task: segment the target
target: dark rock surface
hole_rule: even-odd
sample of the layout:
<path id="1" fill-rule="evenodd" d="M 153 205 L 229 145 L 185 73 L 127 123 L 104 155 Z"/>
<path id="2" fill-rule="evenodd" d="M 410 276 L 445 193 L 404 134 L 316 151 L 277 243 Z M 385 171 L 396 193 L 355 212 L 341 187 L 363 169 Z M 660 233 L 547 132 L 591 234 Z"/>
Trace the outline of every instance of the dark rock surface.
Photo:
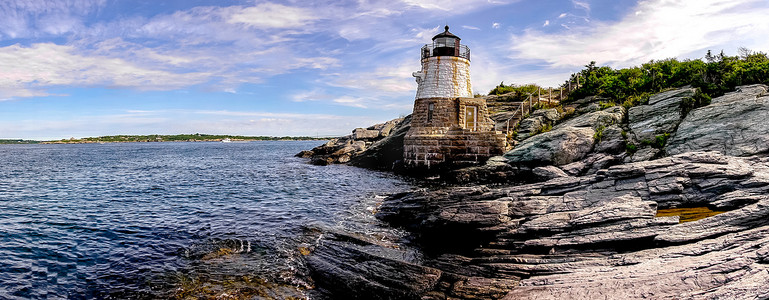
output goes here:
<path id="1" fill-rule="evenodd" d="M 403 138 L 410 127 L 410 114 L 409 116 L 374 125 L 367 128 L 356 128 L 351 135 L 333 139 L 323 145 L 298 153 L 297 157 L 309 158 L 311 163 L 317 165 L 342 164 L 349 163 L 356 166 L 375 169 L 392 170 L 396 168 L 398 163 L 403 160 Z"/>
<path id="2" fill-rule="evenodd" d="M 394 244 L 329 230 L 312 239 L 312 250 L 306 262 L 323 297 L 338 299 L 638 299 L 769 299 L 769 136 L 766 85 L 744 86 L 683 117 L 680 103 L 694 91 L 685 87 L 650 97 L 649 104 L 626 114 L 622 106 L 600 110 L 603 99 L 585 98 L 572 103 L 575 114 L 559 122 L 550 131 L 530 136 L 505 155 L 491 158 L 485 165 L 453 171 L 445 177 L 465 186 L 435 186 L 387 197 L 375 213 L 378 219 L 411 232 L 407 245 L 420 247 L 422 254 L 414 255 Z M 666 146 L 642 143 L 637 151 L 625 153 L 626 144 L 666 133 L 672 134 Z"/>
<path id="3" fill-rule="evenodd" d="M 612 125 L 607 127 L 601 131 L 601 134 L 595 148 L 595 152 L 602 152 L 606 153 L 617 154 L 625 151 L 626 147 L 626 140 L 624 136 L 624 130 L 620 126 L 616 125 Z"/>
<path id="4" fill-rule="evenodd" d="M 316 285 L 314 298 L 343 299 L 500 299 L 519 283 L 517 278 L 508 276 L 501 278 L 482 276 L 471 276 L 477 272 L 469 271 L 456 272 L 428 266 L 418 263 L 417 259 L 397 246 L 368 237 L 326 229 L 313 228 L 307 238 L 311 241 L 305 262 L 310 274 Z"/>
<path id="5" fill-rule="evenodd" d="M 561 116 L 556 109 L 541 109 L 533 112 L 530 117 L 522 120 L 518 126 L 516 139 L 520 141 L 544 131 L 548 126 L 552 127 L 556 121 L 560 120 Z"/>
<path id="6" fill-rule="evenodd" d="M 694 88 L 681 88 L 657 94 L 650 97 L 648 104 L 630 108 L 628 111 L 628 116 L 629 126 L 633 134 L 634 140 L 638 142 L 644 140 L 653 141 L 657 135 L 674 132 L 683 118 L 682 102 L 686 99 L 694 96 L 696 91 Z"/>
<path id="7" fill-rule="evenodd" d="M 387 123 L 382 129 L 382 133 L 385 134 L 385 137 L 375 142 L 362 152 L 352 157 L 349 164 L 355 166 L 374 169 L 385 170 L 398 170 L 401 166 L 403 158 L 404 137 L 410 128 L 411 118 L 410 115 L 397 122 Z"/>
<path id="8" fill-rule="evenodd" d="M 765 85 L 739 86 L 736 91 L 714 99 L 711 104 L 691 111 L 681 123 L 666 148 L 667 153 L 672 155 L 699 150 L 711 150 L 734 156 L 745 156 L 769 153 L 769 123 L 766 119 L 769 114 L 769 96 Z"/>
<path id="9" fill-rule="evenodd" d="M 397 195 L 386 200 L 377 214 L 379 218 L 415 231 L 424 236 L 432 236 L 431 241 L 440 240 L 450 243 L 458 239 L 473 240 L 476 248 L 459 256 L 443 257 L 443 267 L 451 269 L 477 269 L 498 276 L 504 274 L 523 278 L 519 287 L 512 288 L 506 299 L 533 298 L 557 299 L 606 297 L 611 298 L 635 298 L 644 293 L 651 297 L 710 297 L 714 295 L 742 298 L 741 289 L 732 290 L 744 283 L 752 286 L 769 282 L 769 270 L 760 251 L 769 245 L 769 195 L 769 164 L 766 159 L 729 157 L 716 152 L 694 152 L 661 159 L 610 167 L 592 175 L 576 177 L 560 177 L 541 183 L 509 187 L 462 187 Z M 657 210 L 663 208 L 704 206 L 715 207 L 721 203 L 731 203 L 731 211 L 689 223 L 679 223 L 679 217 L 655 217 Z M 747 299 L 765 292 L 753 291 Z M 640 294 L 633 286 L 641 287 Z"/>
<path id="10" fill-rule="evenodd" d="M 551 164 L 558 166 L 568 164 L 583 159 L 593 150 L 596 140 L 596 131 L 620 123 L 624 118 L 625 111 L 623 107 L 615 106 L 602 111 L 591 112 L 567 120 L 557 125 L 550 131 L 536 135 L 524 140 L 512 150 L 503 155 L 512 164 L 541 165 Z M 607 145 L 608 148 L 619 147 L 615 145 Z"/>
<path id="11" fill-rule="evenodd" d="M 504 157 L 513 163 L 541 165 L 547 164 L 562 165 L 570 163 L 583 158 L 592 150 L 594 143 L 594 137 L 595 131 L 591 128 L 561 127 L 561 128 L 534 136 L 524 141 L 518 145 L 512 150 L 506 153 Z"/>

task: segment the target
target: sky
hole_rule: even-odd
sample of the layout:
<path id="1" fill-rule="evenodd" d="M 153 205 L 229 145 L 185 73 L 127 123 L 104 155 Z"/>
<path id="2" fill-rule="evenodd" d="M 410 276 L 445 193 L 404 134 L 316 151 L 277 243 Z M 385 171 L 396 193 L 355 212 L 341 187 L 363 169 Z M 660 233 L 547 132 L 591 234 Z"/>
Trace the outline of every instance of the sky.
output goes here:
<path id="1" fill-rule="evenodd" d="M 44 140 L 126 134 L 166 134 L 199 133 L 259 136 L 340 136 L 357 127 L 365 127 L 411 113 L 417 85 L 411 73 L 420 69 L 420 48 L 447 25 L 471 50 L 471 73 L 474 92 L 484 94 L 504 80 L 504 84 L 536 84 L 556 87 L 591 61 L 618 69 L 664 58 L 699 59 L 709 50 L 735 55 L 740 47 L 769 53 L 769 1 L 763 0 L 456 0 L 243 1 L 233 0 L 1 0 L 0 5 L 0 139 L 29 139 Z"/>

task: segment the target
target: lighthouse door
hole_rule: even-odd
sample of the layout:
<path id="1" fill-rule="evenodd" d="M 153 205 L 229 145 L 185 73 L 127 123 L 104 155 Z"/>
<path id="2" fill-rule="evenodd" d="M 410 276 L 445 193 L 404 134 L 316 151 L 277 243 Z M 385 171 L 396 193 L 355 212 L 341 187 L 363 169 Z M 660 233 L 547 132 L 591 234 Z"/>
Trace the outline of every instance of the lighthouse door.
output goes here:
<path id="1" fill-rule="evenodd" d="M 473 131 L 477 130 L 477 107 L 475 106 L 466 106 L 465 127 L 465 129 L 468 129 Z"/>

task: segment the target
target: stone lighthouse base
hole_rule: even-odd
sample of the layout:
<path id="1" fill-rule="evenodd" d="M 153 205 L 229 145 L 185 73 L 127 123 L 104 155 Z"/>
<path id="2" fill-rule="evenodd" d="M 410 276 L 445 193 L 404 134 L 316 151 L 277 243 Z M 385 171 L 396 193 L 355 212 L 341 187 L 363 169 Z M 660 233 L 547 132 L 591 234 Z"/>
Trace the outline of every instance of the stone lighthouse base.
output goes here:
<path id="1" fill-rule="evenodd" d="M 423 134 L 407 134 L 404 140 L 404 161 L 407 168 L 418 169 L 424 168 L 429 169 L 452 168 L 478 165 L 483 163 L 491 157 L 500 155 L 504 153 L 506 139 L 503 133 L 495 131 L 476 132 L 461 129 L 457 130 L 450 130 L 444 134 L 437 135 Z"/>

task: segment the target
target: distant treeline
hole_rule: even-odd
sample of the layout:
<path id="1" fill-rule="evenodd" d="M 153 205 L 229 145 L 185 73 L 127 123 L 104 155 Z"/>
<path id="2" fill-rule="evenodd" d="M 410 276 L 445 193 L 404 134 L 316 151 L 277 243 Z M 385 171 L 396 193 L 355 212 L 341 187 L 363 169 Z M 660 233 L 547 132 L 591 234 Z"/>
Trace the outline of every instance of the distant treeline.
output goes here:
<path id="1" fill-rule="evenodd" d="M 676 59 L 654 60 L 637 67 L 618 69 L 613 69 L 609 67 L 597 67 L 594 61 L 587 65 L 584 69 L 574 76 L 580 76 L 580 86 L 569 95 L 569 99 L 573 100 L 593 95 L 601 96 L 612 99 L 617 104 L 621 104 L 627 107 L 638 105 L 648 100 L 650 95 L 672 88 L 676 88 L 689 85 L 699 89 L 698 95 L 694 101 L 709 102 L 709 98 L 720 96 L 727 92 L 733 91 L 736 86 L 752 84 L 769 84 L 769 58 L 766 53 L 752 51 L 741 47 L 737 56 L 727 56 L 722 52 L 714 56 L 709 50 L 703 60 L 699 59 L 680 61 Z"/>
<path id="2" fill-rule="evenodd" d="M 39 141 L 35 141 L 19 139 L 0 139 L 0 144 L 36 144 L 41 142 Z"/>
<path id="3" fill-rule="evenodd" d="M 261 136 L 245 136 L 223 135 L 195 134 L 181 134 L 177 135 L 121 135 L 109 136 L 91 137 L 79 139 L 66 139 L 51 141 L 47 143 L 89 143 L 112 142 L 162 142 L 203 141 L 220 141 L 225 139 L 229 139 L 233 141 L 267 141 L 290 140 L 320 140 L 329 138 L 320 138 L 304 136 L 298 137 L 285 136 L 283 137 Z"/>

